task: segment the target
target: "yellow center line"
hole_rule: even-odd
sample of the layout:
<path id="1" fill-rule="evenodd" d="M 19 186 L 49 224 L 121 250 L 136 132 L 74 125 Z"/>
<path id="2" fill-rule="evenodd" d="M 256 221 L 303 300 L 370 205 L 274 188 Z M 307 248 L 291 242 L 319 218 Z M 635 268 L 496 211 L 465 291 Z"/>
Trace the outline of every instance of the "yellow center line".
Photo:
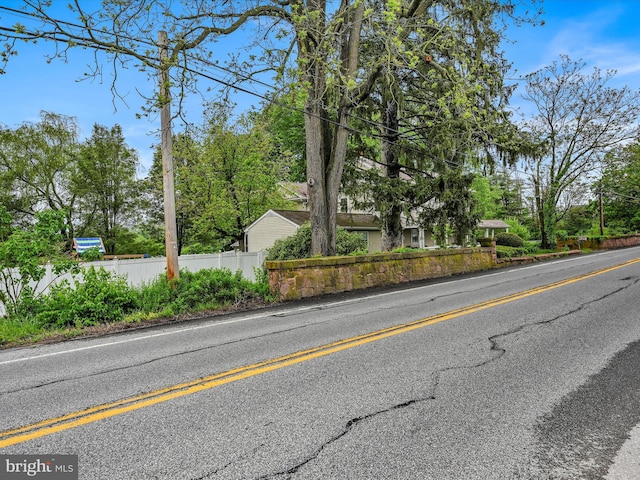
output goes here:
<path id="1" fill-rule="evenodd" d="M 126 413 L 209 389 L 324 356 L 455 318 L 494 307 L 571 284 L 639 262 L 639 258 L 621 264 L 527 290 L 402 324 L 271 359 L 250 365 L 240 367 L 188 382 L 178 384 L 125 399 L 97 406 L 12 429 L 0 433 L 0 448 L 6 447 Z"/>

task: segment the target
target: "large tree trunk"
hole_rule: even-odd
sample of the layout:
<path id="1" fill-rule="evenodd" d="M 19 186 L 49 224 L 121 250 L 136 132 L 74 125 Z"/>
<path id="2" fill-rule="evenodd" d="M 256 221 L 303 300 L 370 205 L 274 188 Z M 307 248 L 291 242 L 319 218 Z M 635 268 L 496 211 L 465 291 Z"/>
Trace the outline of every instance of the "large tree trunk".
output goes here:
<path id="1" fill-rule="evenodd" d="M 329 220 L 329 211 L 327 199 L 325 169 L 326 159 L 329 154 L 326 150 L 323 120 L 325 111 L 320 107 L 320 101 L 309 97 L 305 111 L 306 148 L 308 195 L 312 236 L 311 243 L 311 255 L 330 255 L 331 250 L 329 241 L 331 226 Z"/>
<path id="2" fill-rule="evenodd" d="M 400 164 L 398 163 L 396 143 L 399 137 L 398 127 L 399 128 L 397 95 L 388 91 L 383 100 L 383 120 L 381 154 L 381 160 L 385 168 L 386 177 L 391 184 L 391 191 L 397 191 L 400 180 Z M 401 217 L 402 211 L 401 202 L 394 199 L 382 199 L 383 208 L 380 207 L 382 232 L 382 251 L 391 251 L 402 246 L 403 240 L 403 233 Z"/>
<path id="3" fill-rule="evenodd" d="M 312 234 L 311 245 L 311 255 L 335 256 L 336 248 L 336 228 L 339 193 L 344 165 L 346 158 L 349 133 L 349 117 L 353 107 L 352 92 L 348 82 L 356 76 L 359 55 L 360 33 L 364 11 L 364 2 L 360 2 L 354 9 L 350 22 L 345 22 L 345 29 L 340 34 L 341 85 L 339 89 L 340 102 L 337 111 L 336 121 L 330 125 L 326 106 L 330 105 L 326 79 L 330 73 L 323 44 L 315 37 L 302 42 L 299 56 L 305 66 L 305 79 L 308 85 L 308 95 L 305 105 L 305 119 L 308 193 Z M 309 18 L 317 18 L 316 28 L 311 32 L 325 32 L 326 2 L 317 0 L 309 3 L 309 10 L 317 10 L 318 16 L 310 14 Z M 346 15 L 349 8 L 348 2 L 344 0 L 341 6 L 342 14 Z"/>
<path id="4" fill-rule="evenodd" d="M 555 192 L 548 192 L 548 197 L 543 199 L 542 203 L 543 207 L 541 214 L 541 220 L 542 242 L 541 247 L 544 249 L 556 249 L 555 232 L 557 219 L 556 210 L 557 201 L 555 199 Z"/>
<path id="5" fill-rule="evenodd" d="M 555 191 L 548 188 L 543 192 L 538 181 L 534 181 L 535 189 L 537 212 L 541 236 L 541 248 L 546 249 L 556 249 L 555 236 L 555 227 L 556 221 L 555 208 L 556 204 L 555 199 Z"/>

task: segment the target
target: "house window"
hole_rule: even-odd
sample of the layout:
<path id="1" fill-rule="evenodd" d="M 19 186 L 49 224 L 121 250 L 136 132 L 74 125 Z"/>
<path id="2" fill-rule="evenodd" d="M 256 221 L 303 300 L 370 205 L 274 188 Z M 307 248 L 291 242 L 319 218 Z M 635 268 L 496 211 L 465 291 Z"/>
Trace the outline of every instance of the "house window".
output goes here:
<path id="1" fill-rule="evenodd" d="M 369 233 L 366 231 L 351 231 L 351 233 L 356 234 L 363 238 L 366 242 L 367 246 L 369 245 Z"/>
<path id="2" fill-rule="evenodd" d="M 348 199 L 346 198 L 342 198 L 340 201 L 340 211 L 343 213 L 347 213 L 348 211 Z"/>
<path id="3" fill-rule="evenodd" d="M 417 229 L 411 229 L 411 246 L 415 246 L 419 245 L 419 230 Z"/>

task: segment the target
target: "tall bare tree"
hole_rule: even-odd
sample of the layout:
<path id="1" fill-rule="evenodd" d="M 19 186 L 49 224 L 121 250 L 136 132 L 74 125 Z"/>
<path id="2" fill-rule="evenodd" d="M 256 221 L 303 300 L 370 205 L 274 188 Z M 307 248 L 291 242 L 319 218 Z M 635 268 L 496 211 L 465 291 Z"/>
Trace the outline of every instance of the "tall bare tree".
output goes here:
<path id="1" fill-rule="evenodd" d="M 640 91 L 633 91 L 627 87 L 618 89 L 609 87 L 608 82 L 615 76 L 615 71 L 603 72 L 595 67 L 591 73 L 585 72 L 586 64 L 582 61 L 573 61 L 567 56 L 561 56 L 559 61 L 527 76 L 526 99 L 534 103 L 537 112 L 525 126 L 532 140 L 539 146 L 538 153 L 527 162 L 527 170 L 535 190 L 535 200 L 544 248 L 554 248 L 558 205 L 563 194 L 573 185 L 599 166 L 599 162 L 609 150 L 630 140 L 638 138 L 638 120 L 640 116 Z"/>

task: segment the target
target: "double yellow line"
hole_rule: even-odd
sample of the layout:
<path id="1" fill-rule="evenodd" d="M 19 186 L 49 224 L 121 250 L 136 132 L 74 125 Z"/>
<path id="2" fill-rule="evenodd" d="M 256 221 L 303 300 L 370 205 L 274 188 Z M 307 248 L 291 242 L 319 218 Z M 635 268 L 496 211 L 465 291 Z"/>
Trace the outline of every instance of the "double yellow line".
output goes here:
<path id="1" fill-rule="evenodd" d="M 118 401 L 97 406 L 35 423 L 22 427 L 0 432 L 0 448 L 3 448 L 119 415 L 244 379 L 376 341 L 389 337 L 490 308 L 577 282 L 639 262 L 640 258 L 621 264 L 513 294 L 410 322 L 301 351 L 219 373 L 196 380 L 175 385 Z"/>

